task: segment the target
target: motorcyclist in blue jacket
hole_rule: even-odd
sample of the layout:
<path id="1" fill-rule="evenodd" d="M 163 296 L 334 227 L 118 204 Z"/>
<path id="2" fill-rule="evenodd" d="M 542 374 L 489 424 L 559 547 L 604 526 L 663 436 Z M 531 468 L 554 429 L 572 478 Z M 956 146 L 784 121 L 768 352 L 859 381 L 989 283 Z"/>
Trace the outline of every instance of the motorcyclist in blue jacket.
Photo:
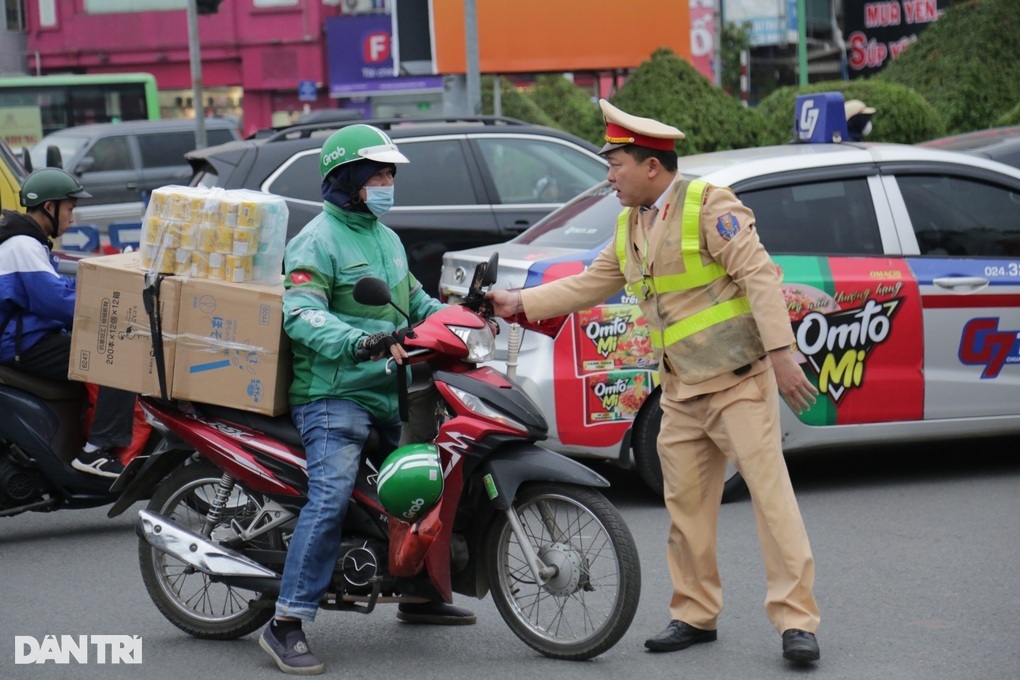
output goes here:
<path id="1" fill-rule="evenodd" d="M 74 222 L 73 212 L 78 199 L 91 197 L 73 176 L 57 168 L 44 168 L 29 174 L 19 195 L 27 212 L 4 210 L 0 219 L 0 363 L 31 375 L 58 381 L 67 381 L 71 349 L 70 329 L 73 321 L 77 280 L 58 274 L 50 240 L 60 237 Z M 135 394 L 100 386 L 88 442 L 71 464 L 77 470 L 100 477 L 115 478 L 125 469 L 112 449 L 131 444 Z"/>

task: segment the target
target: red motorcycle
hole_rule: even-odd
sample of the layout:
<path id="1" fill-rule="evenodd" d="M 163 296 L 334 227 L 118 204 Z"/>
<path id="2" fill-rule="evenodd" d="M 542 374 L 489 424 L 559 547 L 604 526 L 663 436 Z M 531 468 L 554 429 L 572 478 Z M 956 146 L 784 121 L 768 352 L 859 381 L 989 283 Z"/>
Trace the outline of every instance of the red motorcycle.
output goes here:
<path id="1" fill-rule="evenodd" d="M 438 395 L 436 445 L 445 485 L 438 505 L 412 526 L 386 514 L 376 489 L 382 454 L 369 439 L 343 529 L 342 548 L 322 608 L 369 613 L 380 603 L 451 601 L 453 591 L 482 599 L 490 590 L 501 615 L 520 640 L 548 657 L 587 660 L 609 649 L 623 636 L 635 615 L 640 589 L 640 570 L 636 545 L 619 512 L 596 490 L 609 482 L 581 464 L 537 445 L 547 434 L 546 420 L 523 390 L 496 370 L 478 365 L 493 353 L 495 331 L 488 321 L 483 288 L 495 282 L 496 257 L 476 270 L 470 295 L 461 305 L 447 307 L 399 335 L 412 363 L 428 365 Z M 177 451 L 162 454 L 139 473 L 110 514 L 118 514 L 159 480 L 147 509 L 139 512 L 140 566 L 149 596 L 167 619 L 194 637 L 231 640 L 257 630 L 272 617 L 292 526 L 305 499 L 307 476 L 299 435 L 288 416 L 270 418 L 228 408 L 146 399 L 142 402 L 154 425 L 184 443 Z M 361 304 L 392 304 L 386 283 L 372 278 L 360 280 L 354 294 Z M 406 412 L 406 371 L 401 369 L 401 411 Z"/>

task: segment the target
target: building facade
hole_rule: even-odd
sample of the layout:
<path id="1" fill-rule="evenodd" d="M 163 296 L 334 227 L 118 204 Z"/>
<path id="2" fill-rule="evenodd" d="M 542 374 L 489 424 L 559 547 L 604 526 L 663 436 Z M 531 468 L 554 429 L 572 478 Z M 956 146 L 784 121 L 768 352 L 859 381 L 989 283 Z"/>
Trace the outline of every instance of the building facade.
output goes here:
<path id="1" fill-rule="evenodd" d="M 445 84 L 440 77 L 466 73 L 465 4 L 462 0 L 223 0 L 215 14 L 198 16 L 203 94 L 202 107 L 194 107 L 186 13 L 181 0 L 4 0 L 23 4 L 26 44 L 23 72 L 30 74 L 150 72 L 158 79 L 162 117 L 190 116 L 199 108 L 209 113 L 242 117 L 244 134 L 269 126 L 286 124 L 303 112 L 324 108 L 355 108 L 362 115 L 401 115 L 425 109 L 441 110 Z M 619 4 L 609 0 L 588 0 L 582 4 L 521 0 L 515 3 L 477 2 L 477 34 L 481 73 L 518 74 L 552 71 L 603 73 L 636 67 L 658 47 L 666 46 L 690 59 L 690 24 L 688 4 L 671 0 L 643 0 L 645 12 L 661 18 L 638 31 L 616 32 L 608 39 Z M 381 79 L 380 74 L 406 74 L 411 60 L 395 63 L 397 42 L 390 30 L 389 17 L 400 8 L 399 16 L 414 17 L 413 33 L 407 35 L 408 21 L 399 27 L 400 42 L 415 45 L 415 77 L 434 76 L 421 87 L 403 89 Z M 380 19 L 369 32 L 357 27 L 366 16 Z"/>
<path id="2" fill-rule="evenodd" d="M 242 116 L 246 133 L 272 124 L 274 113 L 320 108 L 332 105 L 325 94 L 325 35 L 322 28 L 326 19 L 339 13 L 340 8 L 302 0 L 226 0 L 215 14 L 198 16 L 204 110 L 208 113 Z M 193 116 L 192 81 L 186 12 L 182 10 L 111 12 L 128 4 L 141 8 L 145 2 L 126 3 L 109 0 L 25 0 L 27 51 L 25 69 L 29 74 L 147 72 L 155 75 L 160 92 L 161 114 L 165 117 Z M 316 101 L 300 101 L 298 89 L 302 81 L 315 83 Z"/>

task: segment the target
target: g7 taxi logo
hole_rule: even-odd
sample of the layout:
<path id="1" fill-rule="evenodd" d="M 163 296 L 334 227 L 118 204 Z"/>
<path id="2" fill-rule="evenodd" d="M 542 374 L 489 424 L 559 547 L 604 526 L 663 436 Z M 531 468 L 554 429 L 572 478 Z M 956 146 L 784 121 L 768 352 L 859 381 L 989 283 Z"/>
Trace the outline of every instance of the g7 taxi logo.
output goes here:
<path id="1" fill-rule="evenodd" d="M 969 321 L 964 327 L 959 352 L 960 361 L 967 365 L 985 365 L 980 379 L 996 378 L 1006 364 L 1020 363 L 1020 330 L 998 330 L 999 318 L 980 318 Z"/>

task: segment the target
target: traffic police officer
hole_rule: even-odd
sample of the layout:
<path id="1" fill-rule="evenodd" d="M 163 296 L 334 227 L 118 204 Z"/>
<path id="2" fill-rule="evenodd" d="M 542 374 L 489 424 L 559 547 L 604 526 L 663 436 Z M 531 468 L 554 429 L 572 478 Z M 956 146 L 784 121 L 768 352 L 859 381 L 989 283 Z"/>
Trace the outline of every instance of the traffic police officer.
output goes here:
<path id="1" fill-rule="evenodd" d="M 623 206 L 615 237 L 583 273 L 533 288 L 488 293 L 496 314 L 508 318 L 522 313 L 530 320 L 539 320 L 590 308 L 625 288 L 636 298 L 650 330 L 660 369 L 663 417 L 658 443 L 670 521 L 668 561 L 674 588 L 669 626 L 644 644 L 652 651 L 673 651 L 716 639 L 717 618 L 722 608 L 721 582 L 716 559 L 716 531 L 727 460 L 732 462 L 746 480 L 752 499 L 767 575 L 766 613 L 783 639 L 783 656 L 793 661 L 814 661 L 820 657 L 815 635 L 820 618 L 813 592 L 815 563 L 782 453 L 779 417 L 779 392 L 796 412 L 809 408 L 817 393 L 792 356 L 793 335 L 777 269 L 759 240 L 753 214 L 731 191 L 678 175 L 674 141 L 685 137 L 680 130 L 651 119 L 630 115 L 601 99 L 607 142 L 600 152 L 609 162 L 608 180 Z"/>

